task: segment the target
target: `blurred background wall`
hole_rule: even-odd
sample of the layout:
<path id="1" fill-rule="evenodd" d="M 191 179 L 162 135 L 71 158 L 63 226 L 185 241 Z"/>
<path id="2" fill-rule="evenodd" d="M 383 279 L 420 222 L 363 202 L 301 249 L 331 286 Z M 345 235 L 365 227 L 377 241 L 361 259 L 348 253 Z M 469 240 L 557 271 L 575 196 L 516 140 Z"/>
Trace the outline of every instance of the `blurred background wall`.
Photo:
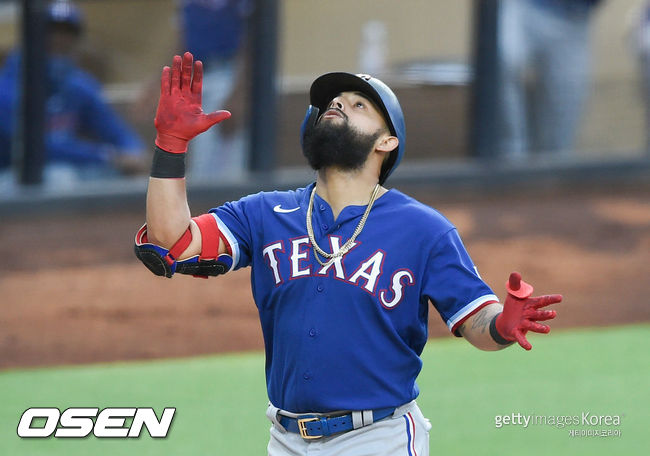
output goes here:
<path id="1" fill-rule="evenodd" d="M 303 165 L 297 134 L 307 101 L 307 89 L 313 77 L 330 70 L 364 71 L 363 55 L 367 55 L 369 43 L 364 38 L 364 29 L 370 24 L 379 25 L 381 46 L 380 74 L 394 86 L 404 106 L 409 132 L 409 146 L 405 159 L 468 158 L 469 95 L 473 0 L 448 1 L 408 0 L 397 2 L 386 0 L 282 0 L 280 4 L 279 43 L 279 88 L 278 157 L 280 166 Z M 87 31 L 83 63 L 105 85 L 104 90 L 109 99 L 139 131 L 147 142 L 154 136 L 151 115 L 133 115 L 132 106 L 143 86 L 157 79 L 161 67 L 178 51 L 178 22 L 175 18 L 175 2 L 171 0 L 82 0 L 77 2 L 86 15 Z M 595 13 L 593 35 L 593 84 L 577 136 L 576 155 L 581 156 L 638 155 L 645 145 L 644 105 L 640 87 L 637 58 L 630 43 L 630 32 L 644 0 L 604 0 Z M 0 59 L 17 43 L 18 2 L 5 0 L 0 6 Z"/>

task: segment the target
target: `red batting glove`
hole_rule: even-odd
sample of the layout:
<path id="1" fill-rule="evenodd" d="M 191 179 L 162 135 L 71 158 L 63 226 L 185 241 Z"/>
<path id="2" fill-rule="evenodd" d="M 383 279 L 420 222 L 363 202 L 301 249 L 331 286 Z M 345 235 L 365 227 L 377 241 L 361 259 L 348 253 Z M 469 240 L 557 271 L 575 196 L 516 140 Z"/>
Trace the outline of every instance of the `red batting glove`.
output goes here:
<path id="1" fill-rule="evenodd" d="M 182 58 L 178 55 L 174 56 L 171 70 L 167 65 L 163 68 L 161 79 L 161 91 L 156 116 L 154 122 L 157 132 L 155 143 L 158 147 L 168 152 L 177 153 L 183 153 L 187 151 L 188 141 L 217 123 L 230 117 L 230 112 L 221 110 L 206 114 L 202 111 L 202 89 L 203 69 L 201 60 L 193 61 L 193 55 L 187 51 Z M 192 78 L 192 68 L 194 73 Z"/>
<path id="2" fill-rule="evenodd" d="M 539 321 L 550 320 L 556 317 L 556 312 L 552 310 L 537 310 L 542 307 L 561 302 L 562 295 L 546 295 L 538 297 L 531 297 L 534 288 L 529 284 L 521 280 L 521 275 L 517 272 L 512 272 L 506 286 L 508 295 L 505 301 L 503 312 L 496 317 L 495 325 L 498 332 L 504 339 L 511 341 L 517 341 L 521 347 L 527 350 L 531 350 L 532 346 L 527 340 L 525 336 L 528 330 L 539 333 L 547 333 L 551 331 L 549 326 L 537 323 Z"/>

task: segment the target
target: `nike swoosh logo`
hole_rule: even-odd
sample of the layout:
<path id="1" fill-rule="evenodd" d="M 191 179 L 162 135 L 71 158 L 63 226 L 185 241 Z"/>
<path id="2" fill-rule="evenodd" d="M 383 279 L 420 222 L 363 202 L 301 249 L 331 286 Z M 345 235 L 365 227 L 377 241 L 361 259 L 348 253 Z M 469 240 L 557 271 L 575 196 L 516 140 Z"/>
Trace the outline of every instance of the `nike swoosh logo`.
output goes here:
<path id="1" fill-rule="evenodd" d="M 290 209 L 283 209 L 280 204 L 278 205 L 276 205 L 273 209 L 274 212 L 281 213 L 290 213 L 296 211 L 300 209 L 300 207 L 298 207 Z"/>

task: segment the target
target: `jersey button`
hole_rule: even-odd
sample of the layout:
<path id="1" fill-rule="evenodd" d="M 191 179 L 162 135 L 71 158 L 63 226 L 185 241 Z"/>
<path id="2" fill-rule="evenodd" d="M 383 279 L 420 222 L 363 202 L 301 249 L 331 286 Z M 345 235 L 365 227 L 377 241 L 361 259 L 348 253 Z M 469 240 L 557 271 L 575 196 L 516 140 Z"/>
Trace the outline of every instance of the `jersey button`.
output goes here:
<path id="1" fill-rule="evenodd" d="M 303 375 L 303 379 L 306 380 L 310 380 L 311 378 L 311 374 L 309 372 L 305 372 Z"/>
<path id="2" fill-rule="evenodd" d="M 320 284 L 317 287 L 317 291 L 319 292 L 323 292 L 324 290 L 324 286 Z"/>
<path id="3" fill-rule="evenodd" d="M 309 336 L 311 337 L 315 337 L 317 333 L 317 331 L 313 328 L 309 330 Z"/>
<path id="4" fill-rule="evenodd" d="M 325 208 L 324 204 L 320 204 L 319 208 L 322 212 L 323 210 L 324 212 Z"/>
<path id="5" fill-rule="evenodd" d="M 326 231 L 328 230 L 329 226 L 327 224 L 323 224 L 322 227 L 323 230 Z"/>

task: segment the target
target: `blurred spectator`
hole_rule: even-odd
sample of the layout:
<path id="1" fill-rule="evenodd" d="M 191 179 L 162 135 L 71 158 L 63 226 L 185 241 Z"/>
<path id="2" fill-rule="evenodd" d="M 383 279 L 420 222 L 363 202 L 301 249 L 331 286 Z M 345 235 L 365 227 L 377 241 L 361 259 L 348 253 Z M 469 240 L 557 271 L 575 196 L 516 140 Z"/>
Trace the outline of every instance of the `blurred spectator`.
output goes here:
<path id="1" fill-rule="evenodd" d="M 645 118 L 645 143 L 646 152 L 650 154 L 650 0 L 646 0 L 640 9 L 634 11 L 631 23 L 630 34 L 630 39 L 633 50 L 637 56 L 644 98 Z"/>
<path id="2" fill-rule="evenodd" d="M 137 173 L 147 170 L 147 161 L 143 155 L 143 144 L 133 130 L 119 117 L 102 96 L 100 84 L 90 74 L 79 68 L 75 62 L 83 33 L 83 18 L 80 10 L 71 2 L 59 0 L 49 5 L 46 22 L 48 42 L 46 120 L 45 146 L 46 150 L 46 165 L 44 171 L 44 183 L 49 186 L 65 185 L 75 181 Z M 17 49 L 9 54 L 0 73 L 0 170 L 10 167 L 12 143 L 18 118 L 21 71 L 21 54 Z"/>
<path id="3" fill-rule="evenodd" d="M 247 25 L 252 9 L 252 0 L 178 0 L 181 35 L 181 49 L 191 51 L 195 58 L 204 63 L 203 109 L 207 112 L 223 109 L 231 111 L 233 115 L 228 121 L 216 126 L 193 140 L 190 144 L 189 164 L 188 173 L 196 179 L 205 180 L 220 176 L 236 177 L 242 174 L 246 166 L 247 136 L 244 131 L 245 119 L 245 97 L 248 92 L 248 53 Z"/>
<path id="4" fill-rule="evenodd" d="M 590 84 L 591 68 L 590 28 L 593 11 L 601 0 L 502 0 L 500 4 L 499 21 L 499 46 L 501 75 L 499 148 L 502 158 L 515 160 L 525 158 L 531 152 L 566 154 L 572 150 Z"/>

